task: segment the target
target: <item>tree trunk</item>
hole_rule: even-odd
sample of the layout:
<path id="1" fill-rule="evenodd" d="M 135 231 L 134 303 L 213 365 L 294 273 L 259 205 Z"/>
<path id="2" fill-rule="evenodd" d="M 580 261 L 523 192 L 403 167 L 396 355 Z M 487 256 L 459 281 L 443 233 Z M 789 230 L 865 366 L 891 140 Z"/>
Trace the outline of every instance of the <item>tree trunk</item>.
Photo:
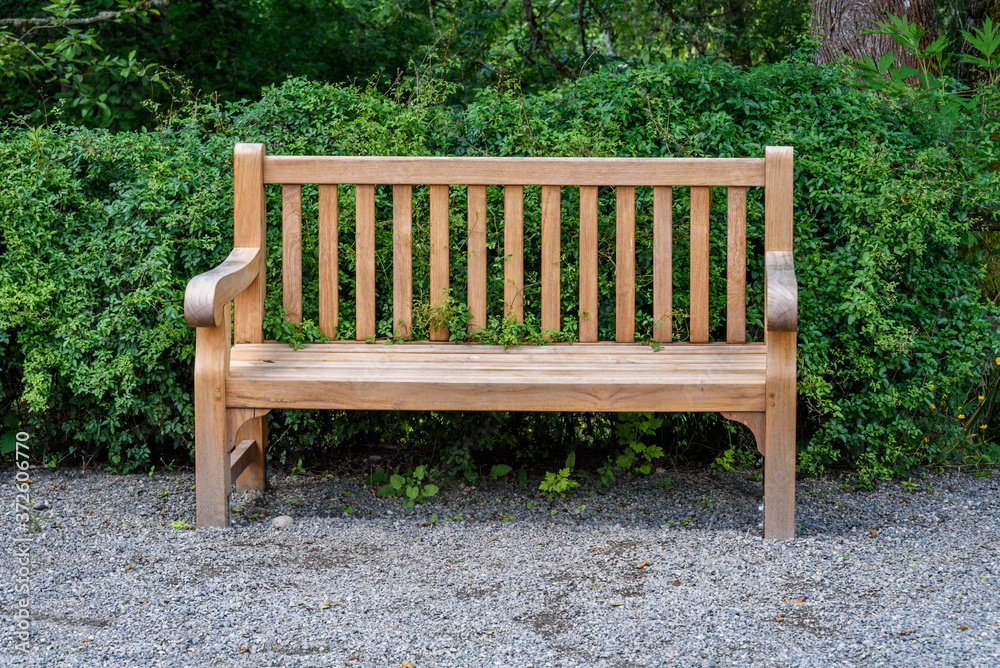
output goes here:
<path id="1" fill-rule="evenodd" d="M 918 68 L 914 56 L 906 53 L 889 35 L 871 35 L 864 32 L 878 29 L 874 21 L 887 22 L 889 13 L 904 17 L 928 30 L 920 44 L 924 46 L 936 38 L 938 25 L 935 0 L 813 0 L 812 7 L 811 28 L 822 38 L 822 45 L 816 57 L 817 63 L 831 63 L 843 56 L 853 59 L 861 59 L 863 55 L 869 55 L 875 60 L 885 53 L 896 53 L 907 66 Z"/>

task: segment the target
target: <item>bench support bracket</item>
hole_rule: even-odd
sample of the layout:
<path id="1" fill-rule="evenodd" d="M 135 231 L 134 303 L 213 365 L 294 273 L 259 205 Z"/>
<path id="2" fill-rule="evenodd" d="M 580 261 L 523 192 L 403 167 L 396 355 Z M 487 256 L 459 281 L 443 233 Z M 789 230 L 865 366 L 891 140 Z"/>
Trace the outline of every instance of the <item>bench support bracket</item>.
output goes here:
<path id="1" fill-rule="evenodd" d="M 760 455 L 766 457 L 766 439 L 765 416 L 765 412 L 741 412 L 725 411 L 720 414 L 727 419 L 741 423 L 748 427 L 755 437 L 756 448 Z"/>
<path id="2" fill-rule="evenodd" d="M 227 451 L 232 452 L 233 466 L 233 481 L 236 485 L 237 492 L 252 490 L 263 490 L 267 488 L 265 454 L 267 425 L 266 416 L 271 409 L 249 408 L 226 408 Z M 246 458 L 240 467 L 236 467 L 237 459 L 235 450 L 249 440 L 254 442 L 246 451 L 239 453 Z"/>

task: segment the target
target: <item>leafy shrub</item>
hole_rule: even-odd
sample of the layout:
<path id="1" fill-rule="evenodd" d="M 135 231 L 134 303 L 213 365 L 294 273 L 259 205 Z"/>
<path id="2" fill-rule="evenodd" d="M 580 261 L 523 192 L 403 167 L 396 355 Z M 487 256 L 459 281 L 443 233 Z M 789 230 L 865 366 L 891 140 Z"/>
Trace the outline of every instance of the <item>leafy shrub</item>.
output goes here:
<path id="1" fill-rule="evenodd" d="M 899 100 L 856 88 L 841 70 L 792 61 L 748 71 L 697 61 L 603 71 L 554 90 L 526 96 L 510 86 L 485 90 L 464 110 L 442 104 L 448 88 L 428 78 L 388 90 L 316 84 L 296 78 L 264 91 L 259 102 L 189 107 L 154 132 L 118 133 L 63 127 L 0 130 L 0 418 L 34 429 L 38 448 L 109 460 L 120 470 L 148 469 L 150 459 L 190 453 L 193 332 L 183 325 L 181 303 L 186 280 L 220 262 L 231 246 L 231 149 L 235 141 L 263 141 L 271 154 L 761 156 L 766 144 L 796 147 L 796 258 L 800 292 L 800 467 L 809 473 L 848 460 L 873 477 L 925 462 L 997 461 L 995 425 L 966 434 L 962 421 L 936 408 L 944 391 L 957 398 L 981 394 L 997 350 L 996 308 L 980 298 L 981 268 L 966 251 L 977 241 L 968 228 L 998 199 L 996 121 L 970 113 L 957 123 L 932 96 Z M 551 449 L 613 446 L 612 423 L 598 415 L 402 413 L 286 411 L 271 417 L 271 447 L 284 458 L 358 441 L 429 447 L 445 470 L 474 475 L 479 450 L 493 450 L 512 463 L 547 456 Z M 280 321 L 280 188 L 268 187 L 268 337 L 296 343 L 314 337 L 317 305 L 307 298 L 302 329 L 289 329 Z M 748 335 L 762 339 L 762 192 L 748 190 Z M 577 195 L 568 187 L 563 196 L 562 332 L 572 339 L 579 305 L 576 297 Z M 651 193 L 637 190 L 637 334 L 651 335 Z M 353 187 L 341 186 L 340 338 L 354 337 Z M 378 187 L 376 200 L 379 332 L 391 332 L 391 188 Z M 715 339 L 725 336 L 725 224 L 723 192 L 713 193 L 710 325 Z M 687 192 L 675 190 L 674 336 L 687 337 Z M 717 419 L 664 418 L 653 439 L 660 448 L 727 438 Z M 427 188 L 414 188 L 414 294 L 417 310 L 428 305 Z M 452 297 L 458 306 L 465 302 L 464 188 L 452 189 Z M 315 294 L 317 281 L 315 186 L 303 188 L 303 294 Z M 538 312 L 539 230 L 528 224 L 525 239 L 525 314 Z M 502 303 L 502 218 L 489 220 L 489 304 Z M 611 257 L 614 246 L 614 191 L 601 189 L 599 226 L 601 257 Z M 500 345 L 535 337 L 537 331 L 505 328 L 496 309 L 487 335 Z M 596 315 L 602 338 L 614 338 L 614 302 L 605 297 Z M 539 189 L 525 189 L 525 219 L 538 218 Z M 601 294 L 613 295 L 613 262 L 600 266 Z M 502 195 L 491 187 L 488 202 L 498 210 Z"/>

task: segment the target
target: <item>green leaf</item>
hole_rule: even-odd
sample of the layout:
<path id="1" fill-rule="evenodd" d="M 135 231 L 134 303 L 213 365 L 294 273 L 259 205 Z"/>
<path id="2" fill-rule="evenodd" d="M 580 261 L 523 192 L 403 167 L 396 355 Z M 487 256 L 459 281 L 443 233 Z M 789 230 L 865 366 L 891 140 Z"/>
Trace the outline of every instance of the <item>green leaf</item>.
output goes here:
<path id="1" fill-rule="evenodd" d="M 5 432 L 0 435 L 0 454 L 6 455 L 16 450 L 16 436 L 15 432 Z"/>
<path id="2" fill-rule="evenodd" d="M 397 490 L 401 489 L 405 485 L 406 481 L 404 477 L 398 474 L 393 474 L 390 479 L 390 483 L 393 488 Z"/>
<path id="3" fill-rule="evenodd" d="M 492 466 L 490 474 L 492 478 L 497 479 L 506 475 L 513 470 L 511 466 L 504 464 L 497 464 Z"/>

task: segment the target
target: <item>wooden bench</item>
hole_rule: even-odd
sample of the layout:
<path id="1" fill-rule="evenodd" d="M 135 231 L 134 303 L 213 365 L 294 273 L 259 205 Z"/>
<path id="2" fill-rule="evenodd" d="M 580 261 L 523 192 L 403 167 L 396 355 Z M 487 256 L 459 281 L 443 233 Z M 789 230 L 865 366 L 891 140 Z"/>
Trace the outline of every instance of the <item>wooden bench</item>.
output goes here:
<path id="1" fill-rule="evenodd" d="M 265 485 L 266 414 L 273 409 L 478 410 L 505 411 L 715 411 L 750 427 L 764 458 L 764 536 L 784 540 L 794 536 L 797 288 L 793 262 L 793 150 L 787 147 L 767 147 L 764 159 L 334 157 L 266 156 L 263 144 L 237 144 L 234 168 L 234 250 L 221 265 L 190 280 L 185 297 L 185 322 L 196 328 L 195 399 L 197 526 L 227 526 L 231 484 L 241 491 Z M 504 186 L 504 312 L 523 319 L 523 186 L 541 186 L 541 327 L 560 329 L 560 186 L 580 187 L 579 344 L 500 346 L 448 342 L 448 331 L 432 324 L 429 341 L 372 346 L 376 330 L 375 291 L 375 183 L 393 186 L 393 321 L 397 336 L 408 338 L 412 324 L 412 185 L 429 185 L 430 301 L 440 305 L 449 286 L 449 186 L 468 184 L 468 303 L 470 332 L 486 325 L 487 304 L 485 212 L 488 186 Z M 338 314 L 338 184 L 356 184 L 356 341 L 309 344 L 300 349 L 264 340 L 265 184 L 282 184 L 283 302 L 289 320 L 302 320 L 301 184 L 318 184 L 319 323 L 324 334 L 335 340 Z M 765 342 L 746 342 L 746 187 L 765 187 Z M 635 186 L 653 186 L 653 302 L 656 348 L 635 342 Z M 672 187 L 690 187 L 690 341 L 672 343 Z M 727 187 L 727 341 L 709 343 L 709 187 Z M 598 280 L 598 187 L 616 187 L 615 341 L 597 342 Z"/>

